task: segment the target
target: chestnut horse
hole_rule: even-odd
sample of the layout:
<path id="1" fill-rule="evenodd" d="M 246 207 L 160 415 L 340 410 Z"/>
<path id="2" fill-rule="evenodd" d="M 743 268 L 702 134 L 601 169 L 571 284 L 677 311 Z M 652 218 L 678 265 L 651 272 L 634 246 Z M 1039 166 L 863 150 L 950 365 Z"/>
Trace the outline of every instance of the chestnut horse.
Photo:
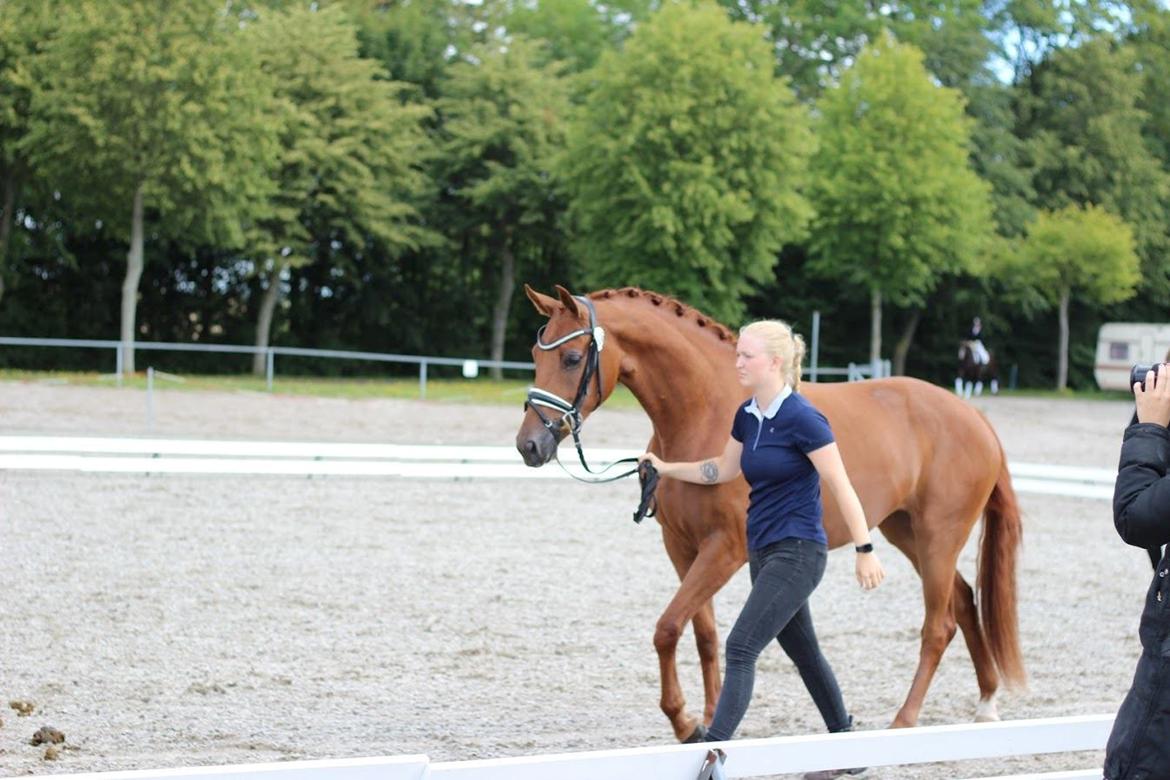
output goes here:
<path id="1" fill-rule="evenodd" d="M 948 392 L 919 380 L 901 377 L 852 383 L 802 384 L 800 391 L 828 417 L 869 524 L 908 557 L 922 579 L 925 610 L 918 663 L 907 697 L 892 725 L 914 726 L 945 648 L 961 628 L 973 661 L 980 693 L 977 720 L 997 720 L 994 698 L 1001 676 L 1010 684 L 1023 684 L 1024 673 L 1017 633 L 1015 560 L 1021 533 L 1019 513 L 1001 443 L 982 414 Z M 634 288 L 607 290 L 577 298 L 558 285 L 556 299 L 526 288 L 526 293 L 540 313 L 549 318 L 533 350 L 537 375 L 515 443 L 528 466 L 539 467 L 553 459 L 559 442 L 609 396 L 618 382 L 629 388 L 654 423 L 649 449 L 668 461 L 694 461 L 723 452 L 735 412 L 746 396 L 735 378 L 735 336 L 730 330 L 672 298 Z M 710 487 L 663 478 L 657 492 L 659 521 L 666 550 L 682 583 L 657 622 L 653 641 L 660 661 L 662 709 L 680 742 L 695 738 L 699 718 L 688 713 L 676 669 L 676 646 L 687 622 L 692 620 L 706 693 L 702 723 L 710 724 L 721 687 L 718 634 L 711 598 L 746 561 L 745 520 L 748 490 L 743 479 Z M 984 518 L 977 582 L 981 609 L 977 611 L 974 590 L 957 570 L 958 556 L 980 516 Z M 836 502 L 826 501 L 823 519 L 831 548 L 850 541 Z"/>

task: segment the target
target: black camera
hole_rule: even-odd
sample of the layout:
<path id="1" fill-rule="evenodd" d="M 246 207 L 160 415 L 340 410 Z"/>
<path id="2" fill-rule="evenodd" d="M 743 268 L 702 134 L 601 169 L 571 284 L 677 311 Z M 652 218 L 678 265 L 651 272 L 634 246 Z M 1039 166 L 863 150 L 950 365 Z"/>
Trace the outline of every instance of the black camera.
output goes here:
<path id="1" fill-rule="evenodd" d="M 1145 383 L 1146 376 L 1149 371 L 1153 371 L 1157 377 L 1159 370 L 1163 364 L 1137 364 L 1131 369 L 1130 382 L 1130 389 L 1135 384 L 1140 384 L 1144 392 L 1146 390 Z"/>

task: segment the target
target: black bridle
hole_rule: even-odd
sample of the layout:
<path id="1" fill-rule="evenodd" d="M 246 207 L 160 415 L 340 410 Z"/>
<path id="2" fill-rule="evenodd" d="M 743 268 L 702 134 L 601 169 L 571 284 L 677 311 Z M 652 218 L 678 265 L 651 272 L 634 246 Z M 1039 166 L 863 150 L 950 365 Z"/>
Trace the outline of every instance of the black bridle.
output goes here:
<path id="1" fill-rule="evenodd" d="M 587 310 L 589 319 L 587 327 L 573 331 L 552 342 L 545 343 L 544 334 L 547 324 L 537 332 L 536 346 L 543 351 L 551 351 L 572 340 L 586 335 L 590 339 L 583 371 L 573 401 L 569 401 L 553 393 L 535 386 L 529 388 L 524 409 L 531 408 L 555 439 L 567 429 L 572 436 L 582 466 L 590 475 L 601 475 L 622 463 L 637 463 L 637 458 L 625 458 L 615 461 L 599 471 L 591 469 L 585 459 L 580 439 L 583 405 L 588 395 L 590 382 L 595 380 L 596 386 L 597 406 L 601 405 L 603 393 L 600 358 L 605 342 L 605 329 L 598 324 L 594 305 L 587 297 L 574 296 Z M 612 482 L 639 472 L 636 467 L 615 476 L 590 478 L 579 477 L 568 470 L 554 453 L 557 462 L 565 472 L 578 481 L 594 484 Z M 560 418 L 550 418 L 542 411 L 542 407 L 560 412 Z"/>

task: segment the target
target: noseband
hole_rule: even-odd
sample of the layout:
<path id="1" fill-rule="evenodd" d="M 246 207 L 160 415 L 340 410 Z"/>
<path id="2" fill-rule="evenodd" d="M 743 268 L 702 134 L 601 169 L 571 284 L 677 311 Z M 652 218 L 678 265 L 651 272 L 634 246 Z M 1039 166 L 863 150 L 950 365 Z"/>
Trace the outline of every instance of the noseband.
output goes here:
<path id="1" fill-rule="evenodd" d="M 595 380 L 598 407 L 603 399 L 603 385 L 601 373 L 600 355 L 605 343 L 605 329 L 598 324 L 594 305 L 588 298 L 581 296 L 573 297 L 584 305 L 589 315 L 588 326 L 569 333 L 551 342 L 545 342 L 543 337 L 547 324 L 541 327 L 537 334 L 536 346 L 543 351 L 551 351 L 572 340 L 586 335 L 590 339 L 584 367 L 574 399 L 570 402 L 556 394 L 535 386 L 529 388 L 524 409 L 532 408 L 548 431 L 557 439 L 567 429 L 572 436 L 582 467 L 590 474 L 599 475 L 622 463 L 635 463 L 638 458 L 625 458 L 614 462 L 599 471 L 595 471 L 589 467 L 584 456 L 580 439 L 583 404 L 588 394 L 591 381 Z M 585 479 L 565 470 L 572 478 L 588 483 L 603 483 L 617 480 L 639 472 L 636 467 L 619 475 L 603 478 Z M 556 411 L 560 416 L 547 417 L 541 408 Z M 557 462 L 564 469 L 557 455 Z"/>

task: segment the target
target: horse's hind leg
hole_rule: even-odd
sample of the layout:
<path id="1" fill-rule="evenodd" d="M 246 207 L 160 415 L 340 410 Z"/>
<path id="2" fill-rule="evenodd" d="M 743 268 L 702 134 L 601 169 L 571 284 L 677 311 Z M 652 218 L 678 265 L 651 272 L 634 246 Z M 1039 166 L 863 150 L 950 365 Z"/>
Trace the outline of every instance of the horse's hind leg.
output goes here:
<path id="1" fill-rule="evenodd" d="M 985 637 L 979 621 L 973 590 L 956 569 L 954 576 L 951 606 L 953 618 L 961 629 L 973 663 L 980 692 L 980 701 L 976 711 L 976 722 L 999 720 L 994 699 L 999 683 L 998 673 L 987 646 Z M 879 524 L 879 529 L 887 539 L 907 557 L 921 577 L 916 542 L 909 515 L 905 512 L 897 512 Z"/>
<path id="2" fill-rule="evenodd" d="M 934 532 L 926 533 L 904 512 L 898 512 L 883 521 L 879 527 L 885 536 L 908 557 L 922 578 L 925 607 L 925 614 L 921 637 L 919 663 L 907 698 L 894 720 L 892 727 L 904 727 L 916 725 L 928 689 L 944 652 L 958 629 L 958 608 L 954 601 L 957 556 L 961 545 L 954 536 L 955 524 L 943 523 L 938 529 L 953 529 L 951 534 Z"/>
<path id="3" fill-rule="evenodd" d="M 925 550 L 921 544 L 919 551 L 925 607 L 925 614 L 921 636 L 919 662 L 906 700 L 894 719 L 893 727 L 916 726 L 926 694 L 946 648 L 956 633 L 957 625 L 951 603 L 953 589 L 954 559 L 935 562 L 933 551 Z M 951 557 L 942 552 L 941 557 L 946 558 Z"/>
<path id="4" fill-rule="evenodd" d="M 956 569 L 954 576 L 954 588 L 951 605 L 953 617 L 962 631 L 974 664 L 981 695 L 976 720 L 997 720 L 993 696 L 998 686 L 998 677 L 978 621 L 973 591 Z M 890 516 L 880 524 L 879 528 L 885 537 L 907 557 L 921 577 L 915 538 L 909 515 L 901 511 Z"/>
<path id="5" fill-rule="evenodd" d="M 980 701 L 976 711 L 976 722 L 999 720 L 994 697 L 999 685 L 998 673 L 993 659 L 988 649 L 983 631 L 979 621 L 973 590 L 957 570 L 954 575 L 953 609 L 959 626 L 963 633 L 974 667 L 980 692 Z"/>

